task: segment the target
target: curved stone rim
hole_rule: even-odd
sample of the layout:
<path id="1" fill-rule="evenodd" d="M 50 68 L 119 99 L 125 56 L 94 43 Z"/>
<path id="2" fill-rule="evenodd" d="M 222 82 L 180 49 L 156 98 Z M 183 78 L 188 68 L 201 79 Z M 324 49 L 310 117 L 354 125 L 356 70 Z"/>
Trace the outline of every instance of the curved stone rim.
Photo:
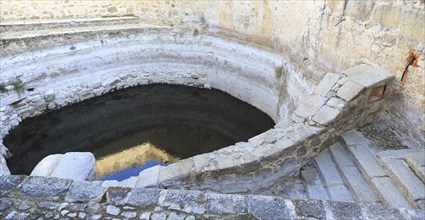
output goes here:
<path id="1" fill-rule="evenodd" d="M 139 176 L 135 186 L 140 187 L 184 188 L 188 187 L 218 191 L 231 192 L 255 191 L 268 186 L 276 180 L 292 173 L 304 164 L 313 156 L 334 142 L 340 133 L 366 121 L 380 108 L 381 101 L 369 104 L 368 96 L 373 88 L 390 84 L 392 75 L 372 64 L 363 64 L 356 69 L 337 74 L 328 73 L 316 88 L 305 82 L 302 76 L 292 64 L 280 54 L 254 47 L 207 35 L 191 36 L 178 34 L 162 29 L 149 28 L 148 32 L 141 28 L 138 32 L 132 29 L 129 33 L 109 38 L 107 42 L 93 38 L 72 45 L 49 48 L 30 53 L 31 57 L 26 53 L 13 57 L 6 57 L 3 61 L 6 80 L 16 79 L 16 72 L 22 72 L 21 79 L 35 88 L 35 92 L 24 94 L 24 99 L 10 92 L 1 106 L 2 126 L 1 136 L 3 137 L 11 127 L 17 125 L 23 118 L 30 117 L 43 113 L 44 109 L 53 109 L 119 89 L 139 85 L 154 83 L 166 83 L 219 89 L 260 109 L 269 115 L 277 122 L 275 128 L 252 138 L 247 142 L 238 143 L 210 153 L 195 156 L 163 168 L 156 167 L 143 171 Z M 372 74 L 372 78 L 365 84 L 361 74 Z M 235 178 L 246 178 L 245 187 L 234 181 Z M 49 61 L 53 62 L 62 59 L 54 66 L 42 65 Z M 260 178 L 263 184 L 248 184 Z M 366 106 L 371 107 L 374 111 L 365 111 Z M 95 34 L 95 38 L 103 36 L 101 32 Z M 151 33 L 162 34 L 159 38 Z M 349 111 L 353 116 L 347 118 Z"/>

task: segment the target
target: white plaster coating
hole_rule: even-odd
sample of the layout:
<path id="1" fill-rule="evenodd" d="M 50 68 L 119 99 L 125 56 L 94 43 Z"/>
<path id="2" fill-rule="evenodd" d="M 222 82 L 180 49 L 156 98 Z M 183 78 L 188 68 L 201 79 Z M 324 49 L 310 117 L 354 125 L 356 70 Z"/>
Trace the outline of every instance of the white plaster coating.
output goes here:
<path id="1" fill-rule="evenodd" d="M 63 155 L 61 154 L 53 154 L 55 155 L 50 155 L 42 159 L 36 166 L 32 171 L 30 175 L 33 176 L 50 176 L 57 166 L 59 162 L 63 157 Z"/>
<path id="2" fill-rule="evenodd" d="M 95 163 L 95 159 L 92 153 L 84 152 L 70 152 L 72 153 L 67 153 L 63 155 L 62 159 L 61 159 L 56 167 L 53 171 L 50 176 L 54 177 L 67 178 L 72 179 L 76 181 L 82 180 L 86 180 L 90 175 Z"/>
<path id="3" fill-rule="evenodd" d="M 18 78 L 28 86 L 34 87 L 34 92 L 25 92 L 18 108 L 9 107 L 9 103 L 1 103 L 2 124 L 1 137 L 5 135 L 11 127 L 16 126 L 23 119 L 41 114 L 47 109 L 58 108 L 115 90 L 133 86 L 155 83 L 166 83 L 219 89 L 249 103 L 270 115 L 276 122 L 275 128 L 250 140 L 249 142 L 236 144 L 204 155 L 200 155 L 181 161 L 170 167 L 160 169 L 158 183 L 160 187 L 196 187 L 218 191 L 253 191 L 269 186 L 276 180 L 292 173 L 306 163 L 307 159 L 317 154 L 310 148 L 317 148 L 331 136 L 350 128 L 354 123 L 346 123 L 335 132 L 316 123 L 312 122 L 311 118 L 334 94 L 320 100 L 312 99 L 317 104 L 315 108 L 311 108 L 304 98 L 313 93 L 315 87 L 311 80 L 304 76 L 301 69 L 290 63 L 284 55 L 240 43 L 206 35 L 191 36 L 183 34 L 177 29 L 154 27 L 142 27 L 129 30 L 123 28 L 121 35 L 100 36 L 102 32 L 93 32 L 97 40 L 87 39 L 71 45 L 60 46 L 23 53 L 16 56 L 4 57 L 5 76 L 4 82 L 12 82 Z M 300 101 L 305 102 L 304 110 L 311 113 L 304 120 L 292 121 L 294 108 L 300 107 Z M 268 166 L 275 168 L 272 175 L 260 185 L 254 183 L 259 181 L 259 173 L 269 173 Z M 234 180 L 241 177 L 250 179 L 244 187 Z M 313 135 L 320 135 L 319 141 L 312 146 L 308 145 Z M 20 98 L 10 92 L 2 97 Z M 276 75 L 277 67 L 282 67 L 281 76 Z M 138 180 L 128 181 L 136 186 Z M 360 120 L 350 115 L 349 120 Z M 120 184 L 105 181 L 105 184 Z M 126 30 L 131 37 L 125 37 Z M 307 120 L 307 124 L 299 123 Z M 344 111 L 338 114 L 348 114 Z M 353 106 L 357 108 L 366 106 Z"/>

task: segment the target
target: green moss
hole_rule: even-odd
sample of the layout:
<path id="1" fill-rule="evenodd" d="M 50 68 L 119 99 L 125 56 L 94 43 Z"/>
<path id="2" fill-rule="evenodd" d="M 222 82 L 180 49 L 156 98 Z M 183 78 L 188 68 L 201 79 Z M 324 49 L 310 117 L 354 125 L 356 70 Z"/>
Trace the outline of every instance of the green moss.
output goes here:
<path id="1" fill-rule="evenodd" d="M 25 89 L 24 83 L 19 79 L 16 79 L 18 80 L 8 83 L 1 83 L 0 86 L 0 93 L 5 93 L 7 92 L 6 87 L 10 85 L 12 85 L 13 86 L 15 91 L 20 95 L 24 93 Z"/>
<path id="2" fill-rule="evenodd" d="M 20 79 L 17 79 L 17 80 L 9 84 L 14 86 L 14 90 L 19 94 L 17 95 L 22 95 L 20 94 L 24 93 L 25 89 L 24 84 Z"/>

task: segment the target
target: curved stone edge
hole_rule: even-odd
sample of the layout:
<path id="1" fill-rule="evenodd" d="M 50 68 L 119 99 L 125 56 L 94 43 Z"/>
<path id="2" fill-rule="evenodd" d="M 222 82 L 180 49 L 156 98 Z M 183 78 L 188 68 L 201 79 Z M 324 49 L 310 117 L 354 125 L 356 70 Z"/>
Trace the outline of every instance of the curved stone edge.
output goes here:
<path id="1" fill-rule="evenodd" d="M 105 188 L 101 186 L 99 182 L 85 182 L 49 177 L 2 176 L 0 180 L 0 217 L 4 217 L 15 211 L 15 215 L 38 216 L 42 217 L 47 213 L 42 210 L 46 210 L 53 215 L 65 216 L 71 212 L 62 210 L 70 210 L 87 217 L 112 217 L 130 215 L 128 216 L 141 217 L 147 215 L 161 214 L 167 216 L 182 215 L 200 218 L 208 216 L 213 219 L 224 216 L 255 217 L 259 219 L 301 219 L 305 218 L 318 219 L 344 219 L 348 218 L 361 219 L 418 219 L 425 214 L 423 210 L 391 209 L 378 204 L 361 205 L 353 203 L 316 200 L 288 200 L 278 197 L 254 195 L 222 194 L 189 190 L 175 190 L 136 188 L 135 189 L 114 187 Z"/>
<path id="2" fill-rule="evenodd" d="M 288 92 L 280 89 L 281 82 L 285 77 L 276 80 L 275 71 L 277 67 L 285 65 L 288 69 L 287 78 L 293 77 L 291 66 L 281 55 L 217 38 L 209 36 L 184 36 L 174 33 L 157 38 L 154 34 L 165 30 L 157 28 L 153 30 L 137 30 L 127 34 L 134 34 L 131 47 L 137 44 L 138 48 L 152 53 L 141 53 L 137 50 L 137 59 L 132 52 L 121 58 L 128 58 L 131 62 L 118 65 L 120 71 L 113 67 L 118 55 L 129 51 L 123 46 L 128 44 L 128 37 L 114 36 L 105 43 L 100 43 L 98 39 L 87 42 L 81 42 L 75 45 L 82 54 L 78 62 L 65 62 L 48 68 L 36 61 L 46 61 L 60 57 L 65 60 L 75 53 L 66 46 L 50 48 L 25 54 L 11 57 L 2 57 L 3 67 L 2 80 L 14 81 L 18 77 L 34 91 L 17 94 L 13 91 L 8 92 L 2 99 L 0 110 L 1 126 L 1 137 L 5 136 L 11 128 L 18 125 L 23 119 L 41 114 L 46 111 L 58 108 L 115 90 L 134 86 L 155 83 L 168 83 L 209 88 L 213 87 L 228 93 L 260 108 L 264 104 L 263 110 L 277 119 L 281 111 L 278 106 L 284 106 L 288 108 L 283 98 L 279 97 Z M 229 82 L 229 76 L 241 72 L 245 72 L 234 79 L 246 83 L 241 87 Z M 85 56 L 93 55 L 99 48 L 106 55 L 89 61 Z M 0 164 L 2 169 L 2 174 L 10 175 L 5 162 Z M 248 94 L 243 86 L 257 88 Z M 105 53 L 115 48 L 120 48 L 114 53 Z M 94 72 L 93 67 L 104 67 Z M 252 82 L 256 82 L 259 86 L 251 86 Z M 157 62 L 162 59 L 162 63 L 151 63 L 155 60 Z M 132 62 L 136 63 L 140 66 L 133 66 Z M 86 65 L 91 68 L 80 68 Z M 93 35 L 101 39 L 101 35 Z M 97 78 L 92 83 L 91 78 Z M 46 67 L 50 72 L 46 74 Z M 45 74 L 52 75 L 46 78 Z M 290 97 L 291 93 L 284 96 Z M 247 65 L 253 63 L 257 65 Z M 2 146 L 2 150 L 7 150 Z"/>
<path id="3" fill-rule="evenodd" d="M 370 101 L 372 90 L 384 86 L 390 87 L 393 78 L 390 74 L 373 64 L 362 64 L 348 70 L 341 76 L 331 73 L 326 75 L 317 88 L 312 99 L 308 98 L 303 101 L 293 114 L 294 121 L 290 124 L 278 123 L 274 128 L 251 139 L 247 142 L 240 143 L 206 154 L 198 155 L 164 167 L 152 168 L 141 172 L 136 183 L 136 187 L 149 187 L 209 190 L 226 193 L 234 193 L 255 192 L 269 187 L 283 177 L 293 175 L 314 156 L 339 140 L 341 134 L 351 129 L 365 124 L 372 121 L 389 95 L 388 89 L 379 100 Z M 331 99 L 342 99 L 341 91 L 352 83 L 356 83 L 356 89 L 348 89 L 343 93 L 352 98 L 341 101 L 341 106 L 335 106 L 328 104 Z M 367 84 L 360 84 L 359 79 L 364 80 Z"/>
<path id="4" fill-rule="evenodd" d="M 313 97 L 302 100 L 292 117 L 292 121 L 279 122 L 275 128 L 244 143 L 222 149 L 216 152 L 188 159 L 181 162 L 160 170 L 158 177 L 158 187 L 173 187 L 177 183 L 188 183 L 178 187 L 192 187 L 205 188 L 216 191 L 233 192 L 255 191 L 263 187 L 268 187 L 277 179 L 295 172 L 312 157 L 337 139 L 339 134 L 353 127 L 363 124 L 372 117 L 382 104 L 382 100 L 370 104 L 367 98 L 373 88 L 382 84 L 388 86 L 391 79 L 386 72 L 371 64 L 362 64 L 361 68 L 356 67 L 341 74 L 327 74 L 314 91 Z M 2 108 L 0 114 L 5 112 L 11 125 L 16 124 L 23 118 L 39 114 L 46 108 L 55 108 L 83 99 L 102 94 L 108 91 L 151 82 L 163 82 L 199 86 L 207 86 L 209 82 L 213 82 L 215 89 L 223 84 L 213 81 L 208 73 L 205 79 L 191 76 L 181 77 L 181 81 L 174 81 L 169 79 L 170 67 L 162 77 L 155 76 L 151 79 L 140 82 L 134 78 L 143 74 L 131 72 L 126 74 L 111 74 L 100 83 L 96 82 L 86 88 L 69 90 L 71 92 L 87 91 L 91 87 L 98 88 L 99 84 L 107 90 L 95 90 L 94 94 L 77 98 L 77 100 L 67 100 L 62 103 L 47 103 L 59 98 L 49 89 L 43 94 L 34 94 L 26 98 L 29 104 L 33 104 L 36 111 L 22 117 L 15 114 L 7 115 L 13 113 Z M 173 37 L 182 46 L 195 42 L 203 47 L 216 47 L 227 50 L 229 54 L 237 52 L 237 56 L 245 55 L 260 58 L 258 62 L 268 65 L 264 74 L 269 75 L 274 66 L 285 63 L 283 58 L 267 52 L 261 52 L 263 57 L 252 54 L 252 48 L 238 45 L 219 39 L 209 42 L 204 39 L 212 39 L 206 36 L 190 40 Z M 187 62 L 200 55 L 211 58 L 209 53 L 194 53 L 193 48 L 190 53 L 179 54 Z M 160 56 L 164 56 L 164 52 L 176 56 L 176 46 L 163 46 L 158 47 Z M 89 63 L 95 66 L 105 65 L 113 56 Z M 27 61 L 16 58 L 6 59 L 6 66 Z M 237 61 L 238 65 L 226 65 L 236 71 L 246 62 Z M 82 51 L 100 46 L 82 43 Z M 255 178 L 268 178 L 261 186 L 256 186 Z M 35 53 L 35 57 L 42 59 L 52 51 L 48 50 L 44 53 Z M 110 46 L 123 43 L 122 39 L 114 39 Z M 235 89 L 231 94 L 242 99 L 243 93 L 238 93 Z M 286 80 L 290 80 L 297 72 L 288 72 Z M 267 84 L 267 79 L 275 79 L 273 74 L 267 78 L 258 78 Z M 224 65 L 228 61 L 235 62 L 228 57 L 220 60 Z M 67 75 L 73 75 L 72 66 L 68 66 Z M 249 186 L 241 186 L 243 180 L 253 184 Z M 27 112 L 28 107 L 21 103 L 20 108 Z M 286 94 L 292 98 L 302 99 L 294 94 Z M 280 97 L 277 104 L 281 106 L 285 104 Z M 165 35 L 163 42 L 171 39 Z M 204 65 L 208 63 L 204 60 L 199 64 Z M 141 37 L 140 41 L 145 42 L 146 38 Z M 365 113 L 365 107 L 372 107 Z M 372 84 L 361 79 L 371 80 Z M 277 87 L 281 82 L 272 85 Z M 213 54 L 212 58 L 219 59 Z M 220 164 L 216 159 L 220 157 Z"/>

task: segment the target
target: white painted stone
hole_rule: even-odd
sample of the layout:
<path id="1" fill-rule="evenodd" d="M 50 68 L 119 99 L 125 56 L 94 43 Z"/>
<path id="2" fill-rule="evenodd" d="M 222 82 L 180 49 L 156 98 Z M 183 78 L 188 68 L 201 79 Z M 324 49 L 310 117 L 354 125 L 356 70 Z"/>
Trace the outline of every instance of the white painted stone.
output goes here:
<path id="1" fill-rule="evenodd" d="M 4 176 L 9 175 L 11 174 L 8 168 L 5 158 L 1 155 L 0 156 L 0 176 Z"/>
<path id="2" fill-rule="evenodd" d="M 334 121 L 339 115 L 340 114 L 340 110 L 325 105 L 320 108 L 320 110 L 313 116 L 312 120 L 322 125 L 325 125 L 329 123 Z"/>
<path id="3" fill-rule="evenodd" d="M 393 78 L 394 77 L 392 74 L 376 65 L 366 64 L 360 64 L 344 71 L 343 73 L 347 75 L 349 80 L 355 82 L 360 85 L 367 88 L 370 88 L 382 82 L 387 81 Z"/>
<path id="4" fill-rule="evenodd" d="M 62 158 L 50 176 L 54 177 L 69 178 L 77 181 L 80 180 L 85 180 L 89 177 L 91 172 L 93 169 L 95 163 L 95 159 L 92 153 L 86 152 L 73 152 L 64 154 Z"/>
<path id="5" fill-rule="evenodd" d="M 54 101 L 55 97 L 55 94 L 53 90 L 51 89 L 47 90 L 44 94 L 44 98 L 47 102 L 51 102 Z"/>
<path id="6" fill-rule="evenodd" d="M 357 83 L 351 81 L 347 81 L 341 88 L 340 87 L 337 93 L 337 96 L 347 101 L 351 101 L 352 100 L 360 94 L 364 89 L 365 88 Z"/>
<path id="7" fill-rule="evenodd" d="M 326 105 L 334 108 L 341 109 L 346 106 L 346 105 L 345 101 L 341 99 L 336 97 L 333 97 L 329 99 L 327 103 L 326 101 Z"/>
<path id="8" fill-rule="evenodd" d="M 308 118 L 314 115 L 325 103 L 328 99 L 324 97 L 316 95 L 311 95 L 313 96 L 304 97 L 300 104 L 295 111 L 295 114 L 301 117 Z"/>
<path id="9" fill-rule="evenodd" d="M 340 78 L 340 75 L 333 73 L 327 73 L 323 79 L 322 79 L 318 85 L 315 90 L 315 94 L 325 97 Z"/>
<path id="10" fill-rule="evenodd" d="M 41 160 L 36 166 L 33 170 L 30 175 L 33 176 L 51 176 L 51 175 L 58 164 L 63 157 L 63 155 L 61 154 L 53 154 L 55 155 L 50 155 Z"/>
<path id="11" fill-rule="evenodd" d="M 151 187 L 158 187 L 158 182 L 159 170 L 161 166 L 156 166 L 149 168 L 140 172 L 138 177 L 137 178 L 136 187 L 148 188 Z"/>

